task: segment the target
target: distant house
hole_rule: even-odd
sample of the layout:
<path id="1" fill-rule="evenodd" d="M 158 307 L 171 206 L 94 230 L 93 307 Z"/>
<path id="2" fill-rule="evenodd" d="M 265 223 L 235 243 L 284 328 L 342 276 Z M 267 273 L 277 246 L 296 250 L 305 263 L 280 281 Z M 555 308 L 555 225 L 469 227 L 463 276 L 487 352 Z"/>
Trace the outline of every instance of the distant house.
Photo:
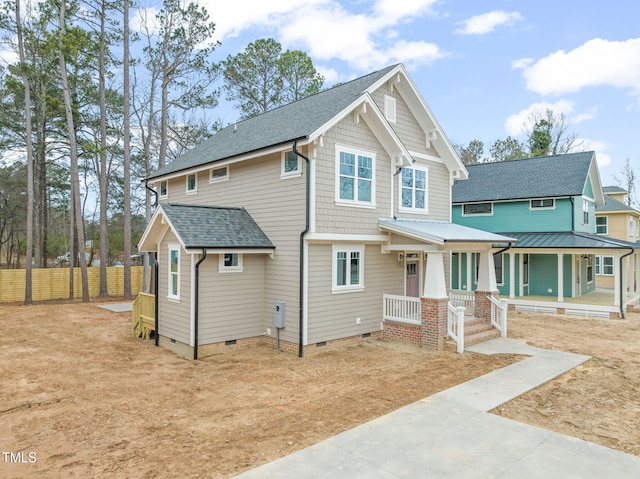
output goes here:
<path id="1" fill-rule="evenodd" d="M 495 256 L 496 273 L 499 290 L 516 308 L 602 316 L 623 314 L 627 304 L 636 302 L 638 293 L 638 271 L 634 254 L 636 247 L 635 241 L 616 239 L 597 234 L 602 225 L 597 223 L 596 211 L 606 205 L 594 152 L 568 154 L 468 166 L 469 179 L 453 186 L 452 219 L 454 223 L 514 237 L 517 242 Z M 457 289 L 475 289 L 475 257 L 465 253 L 455 253 L 453 257 L 452 288 Z M 598 294 L 596 281 L 598 262 L 600 257 L 622 265 L 623 273 L 615 273 L 609 293 Z"/>
<path id="2" fill-rule="evenodd" d="M 491 253 L 495 244 L 506 244 L 511 238 L 451 223 L 451 184 L 467 177 L 467 172 L 403 66 L 395 65 L 225 128 L 148 178 L 158 195 L 159 204 L 139 244 L 140 251 L 155 252 L 158 260 L 157 335 L 160 344 L 183 355 L 196 357 L 223 345 L 260 342 L 299 352 L 337 341 L 354 340 L 382 334 L 440 348 L 446 335 L 450 252 L 471 249 L 481 257 L 480 302 L 497 293 Z"/>
<path id="3" fill-rule="evenodd" d="M 640 238 L 640 211 L 628 206 L 626 202 L 628 191 L 616 186 L 603 187 L 604 194 L 604 204 L 596 206 L 596 234 L 633 243 L 637 243 Z M 614 289 L 617 264 L 616 258 L 612 256 L 597 255 L 595 259 L 596 267 L 596 288 Z M 630 286 L 635 279 L 634 270 L 640 269 L 640 262 L 639 253 L 634 253 L 632 268 L 627 271 L 630 276 L 628 280 Z"/>

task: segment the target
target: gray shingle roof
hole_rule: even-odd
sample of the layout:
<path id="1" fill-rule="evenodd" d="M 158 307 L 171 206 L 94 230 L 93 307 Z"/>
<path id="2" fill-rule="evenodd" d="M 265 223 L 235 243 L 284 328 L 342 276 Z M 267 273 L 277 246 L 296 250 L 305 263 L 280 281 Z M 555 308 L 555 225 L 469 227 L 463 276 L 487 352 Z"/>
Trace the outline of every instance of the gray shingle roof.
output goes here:
<path id="1" fill-rule="evenodd" d="M 637 211 L 632 208 L 624 203 L 617 200 L 606 194 L 604 196 L 606 202 L 602 205 L 596 205 L 596 213 L 605 212 L 609 212 L 620 211 L 618 212 L 627 211 Z"/>
<path id="2" fill-rule="evenodd" d="M 619 193 L 617 194 L 624 193 L 628 193 L 628 191 L 618 186 L 603 186 L 603 189 L 604 193 L 609 194 L 613 193 L 614 194 Z"/>
<path id="3" fill-rule="evenodd" d="M 594 158 L 594 151 L 584 152 L 490 163 L 483 163 L 475 165 L 468 165 L 469 178 L 455 183 L 452 189 L 452 203 L 460 203 L 517 199 L 571 196 L 582 195 L 585 186 L 591 163 Z"/>
<path id="4" fill-rule="evenodd" d="M 393 65 L 351 81 L 243 121 L 228 126 L 161 169 L 151 174 L 150 179 L 270 147 L 292 142 L 294 140 L 305 138 L 330 120 L 356 100 L 371 86 L 397 66 Z"/>
<path id="5" fill-rule="evenodd" d="M 228 248 L 232 249 L 257 248 L 276 248 L 269 239 L 244 208 L 227 208 L 204 206 L 163 203 L 160 206 L 186 248 Z"/>

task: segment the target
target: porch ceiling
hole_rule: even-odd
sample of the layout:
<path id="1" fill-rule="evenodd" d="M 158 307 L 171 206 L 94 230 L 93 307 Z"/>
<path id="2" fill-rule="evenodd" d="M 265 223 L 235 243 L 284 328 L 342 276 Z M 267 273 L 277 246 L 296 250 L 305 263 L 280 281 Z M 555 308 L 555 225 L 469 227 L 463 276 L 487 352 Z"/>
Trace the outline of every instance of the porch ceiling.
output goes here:
<path id="1" fill-rule="evenodd" d="M 420 219 L 392 218 L 379 218 L 379 226 L 382 231 L 389 231 L 401 235 L 417 239 L 429 243 L 441 245 L 451 242 L 460 243 L 481 243 L 502 244 L 513 243 L 517 241 L 515 238 L 508 236 L 484 231 L 448 222 L 443 221 Z"/>

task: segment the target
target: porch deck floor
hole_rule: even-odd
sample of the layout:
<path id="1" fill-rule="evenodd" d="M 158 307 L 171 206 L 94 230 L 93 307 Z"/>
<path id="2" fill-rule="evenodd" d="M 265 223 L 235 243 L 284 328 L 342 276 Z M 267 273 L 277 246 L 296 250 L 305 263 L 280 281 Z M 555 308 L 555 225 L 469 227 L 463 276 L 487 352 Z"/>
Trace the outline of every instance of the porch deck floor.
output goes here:
<path id="1" fill-rule="evenodd" d="M 599 289 L 592 292 L 576 297 L 563 297 L 563 303 L 574 304 L 594 305 L 605 306 L 613 306 L 614 302 L 614 290 L 603 289 Z M 507 295 L 502 295 L 501 298 L 507 299 L 513 301 L 531 301 L 550 302 L 557 303 L 557 296 L 530 295 L 511 298 Z"/>

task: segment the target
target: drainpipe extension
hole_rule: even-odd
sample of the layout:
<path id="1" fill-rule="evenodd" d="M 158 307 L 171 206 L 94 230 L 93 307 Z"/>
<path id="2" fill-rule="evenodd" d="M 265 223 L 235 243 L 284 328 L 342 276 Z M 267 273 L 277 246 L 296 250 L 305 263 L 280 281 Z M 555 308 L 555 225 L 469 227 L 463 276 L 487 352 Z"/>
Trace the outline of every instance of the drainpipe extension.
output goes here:
<path id="1" fill-rule="evenodd" d="M 299 255 L 300 260 L 299 269 L 299 342 L 298 355 L 301 359 L 303 356 L 303 337 L 304 315 L 303 307 L 304 295 L 304 267 L 305 263 L 304 250 L 304 238 L 310 227 L 310 163 L 309 158 L 305 156 L 297 150 L 297 141 L 293 141 L 293 153 L 302 158 L 306 161 L 306 193 L 305 216 L 305 228 L 300 234 L 300 241 L 299 246 L 300 250 Z"/>
<path id="2" fill-rule="evenodd" d="M 634 253 L 635 249 L 630 247 L 630 251 L 626 254 L 620 257 L 619 262 L 619 266 L 620 276 L 619 280 L 620 284 L 620 310 L 621 318 L 625 320 L 624 309 L 624 295 L 623 286 L 624 282 L 623 281 L 623 270 L 622 266 L 624 258 Z"/>
<path id="3" fill-rule="evenodd" d="M 202 262 L 206 259 L 207 255 L 206 248 L 202 248 L 202 256 L 195 266 L 195 295 L 194 302 L 195 300 L 194 309 L 194 346 L 193 359 L 196 360 L 198 359 L 198 331 L 199 309 L 199 268 Z"/>
<path id="4" fill-rule="evenodd" d="M 154 318 L 155 322 L 154 341 L 155 346 L 159 345 L 159 307 L 159 296 L 158 298 L 159 290 L 159 286 L 158 275 L 159 267 L 158 256 L 157 251 L 154 255 L 154 262 L 153 260 L 154 268 L 154 274 L 155 278 L 154 289 L 154 307 L 155 311 Z"/>

